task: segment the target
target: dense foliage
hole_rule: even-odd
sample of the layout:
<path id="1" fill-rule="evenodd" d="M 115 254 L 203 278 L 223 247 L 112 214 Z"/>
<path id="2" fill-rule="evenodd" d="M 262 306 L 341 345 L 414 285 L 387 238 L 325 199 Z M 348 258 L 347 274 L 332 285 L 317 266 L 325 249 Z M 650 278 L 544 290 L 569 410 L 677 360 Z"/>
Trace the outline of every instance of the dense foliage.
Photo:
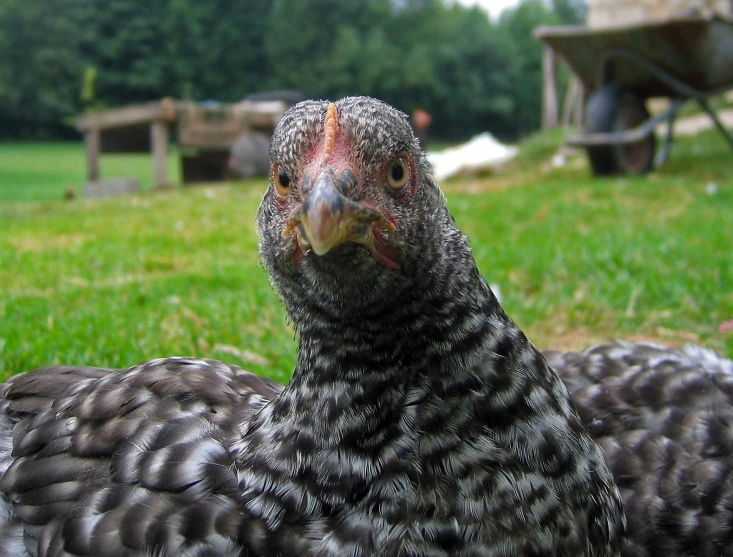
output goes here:
<path id="1" fill-rule="evenodd" d="M 482 11 L 439 0 L 165 0 L 0 0 L 0 137 L 59 135 L 69 117 L 85 109 L 116 106 L 164 97 L 235 101 L 257 91 L 295 88 L 310 97 L 335 97 L 347 94 L 368 94 L 385 99 L 407 111 L 420 107 L 433 114 L 433 134 L 457 139 L 487 128 L 502 136 L 515 136 L 537 127 L 540 119 L 541 45 L 530 37 L 531 29 L 542 23 L 576 23 L 583 18 L 584 0 L 523 0 L 516 9 L 505 11 L 497 22 L 491 21 Z"/>

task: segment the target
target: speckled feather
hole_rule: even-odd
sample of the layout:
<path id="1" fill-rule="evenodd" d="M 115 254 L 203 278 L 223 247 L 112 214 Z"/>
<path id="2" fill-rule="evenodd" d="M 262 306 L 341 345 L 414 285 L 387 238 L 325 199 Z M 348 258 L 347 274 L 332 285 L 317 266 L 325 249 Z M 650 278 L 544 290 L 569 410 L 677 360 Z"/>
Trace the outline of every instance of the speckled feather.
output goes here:
<path id="1" fill-rule="evenodd" d="M 607 460 L 622 493 L 629 521 L 629 543 L 623 551 L 623 557 L 733 556 L 733 361 L 722 359 L 710 351 L 690 346 L 677 351 L 648 344 L 618 343 L 594 348 L 584 353 L 545 352 L 548 361 L 568 386 L 583 421 L 604 450 Z"/>
<path id="2" fill-rule="evenodd" d="M 66 366 L 40 369 L 14 378 L 0 387 L 0 413 L 5 419 L 1 435 L 6 438 L 12 425 L 13 456 L 2 452 L 0 489 L 8 503 L 6 524 L 0 520 L 0 555 L 114 555 L 163 547 L 171 555 L 204 555 L 197 548 L 210 548 L 221 555 L 244 520 L 238 508 L 240 491 L 229 447 L 241 434 L 238 427 L 281 391 L 282 387 L 240 369 L 216 361 L 172 358 L 155 360 L 121 371 Z"/>
<path id="3" fill-rule="evenodd" d="M 311 101 L 297 105 L 282 118 L 271 144 L 271 160 L 291 179 L 287 195 L 268 188 L 257 217 L 262 262 L 298 333 L 298 361 L 291 380 L 284 388 L 227 364 L 206 360 L 164 359 L 117 371 L 69 367 L 46 368 L 14 377 L 0 388 L 0 555 L 51 556 L 71 555 L 412 556 L 619 556 L 626 528 L 620 496 L 600 450 L 581 423 L 564 385 L 503 310 L 478 272 L 466 238 L 457 230 L 403 113 L 371 98 L 348 98 L 336 103 L 340 125 L 334 139 L 334 160 L 354 168 L 355 180 L 346 194 L 357 203 L 379 209 L 397 229 L 375 231 L 376 248 L 386 250 L 398 265 L 389 268 L 362 244 L 345 242 L 322 256 L 300 251 L 292 235 L 283 236 L 288 220 L 309 190 L 308 174 L 316 165 L 328 103 Z M 398 192 L 385 184 L 389 164 L 397 155 L 409 162 L 411 180 Z"/>

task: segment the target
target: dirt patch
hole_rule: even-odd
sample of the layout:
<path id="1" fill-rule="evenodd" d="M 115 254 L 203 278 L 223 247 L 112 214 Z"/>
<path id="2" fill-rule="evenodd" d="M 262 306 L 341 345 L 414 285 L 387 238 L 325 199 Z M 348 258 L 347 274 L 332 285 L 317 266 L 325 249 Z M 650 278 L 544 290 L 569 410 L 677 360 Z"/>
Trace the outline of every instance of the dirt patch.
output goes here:
<path id="1" fill-rule="evenodd" d="M 696 134 L 703 130 L 708 129 L 714 126 L 712 119 L 706 114 L 700 114 L 678 119 L 674 122 L 674 134 L 677 135 L 691 136 Z M 733 109 L 728 109 L 717 112 L 717 115 L 724 127 L 729 128 L 733 128 Z M 666 133 L 667 126 L 661 123 L 656 129 L 657 134 L 662 134 Z"/>
<path id="2" fill-rule="evenodd" d="M 77 233 L 60 234 L 50 237 L 32 237 L 10 238 L 10 242 L 19 252 L 41 252 L 49 250 L 62 250 L 77 249 L 81 247 L 86 239 L 85 235 Z"/>
<path id="3" fill-rule="evenodd" d="M 581 351 L 599 345 L 617 341 L 651 343 L 671 348 L 675 348 L 689 344 L 701 344 L 701 338 L 692 332 L 672 330 L 660 327 L 651 333 L 628 334 L 599 331 L 593 331 L 583 328 L 568 330 L 558 334 L 549 335 L 545 334 L 538 334 L 536 343 L 540 349 L 548 349 L 560 351 Z M 532 339 L 530 330 L 527 335 Z"/>

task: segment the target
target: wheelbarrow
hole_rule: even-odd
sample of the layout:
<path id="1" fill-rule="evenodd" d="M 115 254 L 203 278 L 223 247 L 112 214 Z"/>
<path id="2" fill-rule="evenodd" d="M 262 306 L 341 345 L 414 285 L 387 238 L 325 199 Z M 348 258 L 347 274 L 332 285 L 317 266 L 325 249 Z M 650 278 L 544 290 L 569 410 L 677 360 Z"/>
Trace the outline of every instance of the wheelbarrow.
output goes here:
<path id="1" fill-rule="evenodd" d="M 694 101 L 709 115 L 716 127 L 733 149 L 733 137 L 723 125 L 708 101 L 709 97 L 719 95 L 733 88 L 733 22 L 713 14 L 701 14 L 636 24 L 595 29 L 582 26 L 539 27 L 533 34 L 563 57 L 588 90 L 593 92 L 587 103 L 582 135 L 568 138 L 566 144 L 585 148 L 594 175 L 635 173 L 642 174 L 667 161 L 672 144 L 674 121 L 681 107 L 688 101 Z M 651 97 L 668 97 L 671 101 L 667 109 L 651 118 L 646 106 L 646 100 Z M 666 132 L 662 149 L 656 154 L 657 141 L 654 131 L 659 124 L 666 124 Z"/>

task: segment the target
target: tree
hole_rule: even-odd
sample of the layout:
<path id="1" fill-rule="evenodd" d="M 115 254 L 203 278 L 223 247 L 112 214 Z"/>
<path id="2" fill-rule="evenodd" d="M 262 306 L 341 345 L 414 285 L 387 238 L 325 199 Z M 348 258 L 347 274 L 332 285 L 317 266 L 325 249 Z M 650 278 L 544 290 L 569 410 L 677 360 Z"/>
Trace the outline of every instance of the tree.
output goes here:
<path id="1" fill-rule="evenodd" d="M 539 128 L 541 116 L 542 94 L 542 44 L 532 38 L 532 31 L 541 24 L 558 24 L 557 16 L 545 4 L 542 0 L 522 0 L 516 8 L 504 11 L 498 21 L 498 31 L 507 43 L 512 45 L 515 51 L 514 55 L 518 73 L 521 78 L 515 84 L 514 97 L 516 101 L 513 116 L 516 134 L 521 136 Z"/>
<path id="2" fill-rule="evenodd" d="M 62 117 L 74 113 L 79 107 L 79 89 L 85 61 L 79 56 L 80 37 L 78 30 L 83 21 L 83 11 L 75 0 L 39 0 L 32 2 L 18 2 L 11 0 L 1 0 L 0 5 L 0 90 L 0 109 L 5 133 L 24 134 L 35 128 L 38 133 L 58 133 Z M 48 13 L 63 12 L 63 17 L 48 17 Z"/>
<path id="3" fill-rule="evenodd" d="M 506 11 L 497 23 L 492 23 L 484 12 L 443 0 L 161 0 L 153 2 L 146 0 L 0 0 L 0 133 L 14 126 L 58 126 L 86 107 L 117 106 L 171 96 L 201 100 L 236 101 L 253 92 L 275 89 L 296 89 L 313 98 L 335 98 L 348 94 L 367 94 L 381 98 L 408 112 L 421 108 L 433 114 L 432 134 L 459 139 L 487 129 L 503 136 L 526 133 L 540 125 L 541 45 L 530 37 L 533 28 L 542 23 L 574 23 L 584 16 L 584 0 L 523 0 L 516 9 Z"/>
<path id="4" fill-rule="evenodd" d="M 276 0 L 273 5 L 266 48 L 270 62 L 272 82 L 276 87 L 299 89 L 309 96 L 323 96 L 337 83 L 343 87 L 343 76 L 334 76 L 334 67 L 349 67 L 349 60 L 342 59 L 343 52 L 337 49 L 337 41 L 352 32 L 352 38 L 361 42 L 370 31 L 378 33 L 389 17 L 389 0 L 355 0 L 347 3 L 337 0 Z"/>
<path id="5" fill-rule="evenodd" d="M 267 89 L 271 86 L 268 72 L 269 66 L 265 46 L 265 40 L 269 32 L 270 15 L 272 4 L 270 0 L 170 0 L 164 18 L 163 28 L 166 39 L 166 56 L 170 78 L 165 81 L 173 85 L 169 95 L 197 99 L 217 99 L 227 101 L 236 101 L 251 93 Z"/>
<path id="6" fill-rule="evenodd" d="M 207 88 L 206 92 L 209 97 L 232 101 L 239 100 L 248 94 L 280 86 L 271 81 L 271 68 L 266 48 L 266 40 L 272 31 L 270 17 L 273 5 L 272 0 L 205 0 L 211 14 L 206 29 L 209 36 L 206 48 Z"/>
<path id="7" fill-rule="evenodd" d="M 107 105 L 114 106 L 154 99 L 169 94 L 167 78 L 170 61 L 166 55 L 167 38 L 163 24 L 169 2 L 146 2 L 142 0 L 87 0 L 86 5 L 86 26 L 84 30 L 83 55 L 97 71 L 97 94 Z"/>
<path id="8" fill-rule="evenodd" d="M 552 9 L 559 23 L 566 25 L 581 25 L 586 21 L 587 15 L 587 4 L 585 0 L 552 0 Z"/>
<path id="9" fill-rule="evenodd" d="M 495 29 L 485 14 L 477 9 L 467 11 L 456 7 L 451 9 L 444 21 L 446 38 L 442 41 L 438 54 L 438 82 L 440 86 L 433 111 L 436 120 L 435 131 L 448 137 L 458 138 L 488 130 L 500 136 L 511 135 L 513 130 L 512 117 L 515 111 L 514 89 L 518 76 L 518 68 L 512 48 Z"/>

